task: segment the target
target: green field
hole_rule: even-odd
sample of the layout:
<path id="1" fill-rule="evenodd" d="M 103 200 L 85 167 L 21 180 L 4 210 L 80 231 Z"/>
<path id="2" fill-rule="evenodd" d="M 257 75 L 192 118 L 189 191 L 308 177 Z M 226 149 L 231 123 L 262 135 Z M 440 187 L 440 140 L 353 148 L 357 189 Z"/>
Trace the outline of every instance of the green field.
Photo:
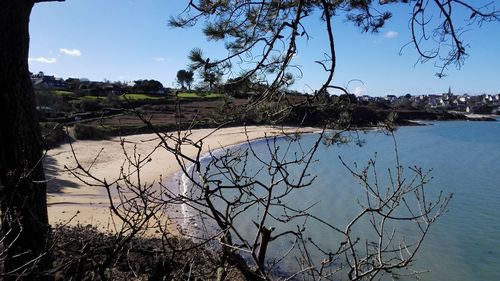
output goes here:
<path id="1" fill-rule="evenodd" d="M 106 97 L 98 96 L 92 96 L 88 95 L 90 96 L 82 96 L 78 98 L 81 100 L 102 100 L 106 99 Z"/>
<path id="2" fill-rule="evenodd" d="M 68 96 L 73 96 L 74 94 L 73 92 L 60 90 L 54 90 L 49 92 L 55 95 L 63 97 Z"/>
<path id="3" fill-rule="evenodd" d="M 132 101 L 143 100 L 156 100 L 164 98 L 163 96 L 152 96 L 144 94 L 130 93 L 132 94 L 127 94 L 120 96 L 120 99 L 123 100 L 127 99 Z"/>
<path id="4" fill-rule="evenodd" d="M 220 93 L 201 93 L 187 92 L 177 93 L 177 98 L 184 99 L 201 99 L 199 100 L 208 99 L 217 99 L 225 97 L 227 95 Z"/>
<path id="5" fill-rule="evenodd" d="M 206 93 L 186 92 L 176 93 L 176 98 L 183 100 L 209 100 L 220 99 L 226 97 L 226 95 L 222 93 L 216 93 L 212 92 Z M 127 99 L 131 101 L 141 101 L 165 99 L 165 96 L 153 96 L 145 94 L 133 93 L 116 96 L 123 101 Z M 105 96 L 98 96 L 88 95 L 79 97 L 72 92 L 68 91 L 54 90 L 56 91 L 51 91 L 51 94 L 62 97 L 74 97 L 80 100 L 103 100 L 108 98 Z"/>
<path id="6" fill-rule="evenodd" d="M 132 101 L 145 100 L 156 100 L 164 98 L 165 97 L 157 96 L 151 96 L 144 94 L 125 94 L 121 96 L 117 96 L 119 99 L 123 101 L 127 99 L 128 100 Z M 85 96 L 79 97 L 80 100 L 104 100 L 108 98 L 105 96 L 96 96 L 89 95 Z"/>

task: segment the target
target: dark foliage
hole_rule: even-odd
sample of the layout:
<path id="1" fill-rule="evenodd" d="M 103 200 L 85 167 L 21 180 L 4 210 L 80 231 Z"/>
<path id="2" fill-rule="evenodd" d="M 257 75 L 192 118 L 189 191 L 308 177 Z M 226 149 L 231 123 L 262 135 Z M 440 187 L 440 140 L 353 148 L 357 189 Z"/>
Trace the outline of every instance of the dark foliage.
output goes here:
<path id="1" fill-rule="evenodd" d="M 162 83 L 156 80 L 138 80 L 133 82 L 136 84 L 133 86 L 133 90 L 139 92 L 144 93 L 148 93 L 155 92 L 163 90 L 163 86 Z"/>
<path id="2" fill-rule="evenodd" d="M 75 136 L 76 138 L 82 140 L 97 140 L 108 139 L 111 137 L 110 136 L 109 132 L 105 129 L 101 127 L 91 125 L 81 124 L 77 124 L 74 126 Z"/>
<path id="3" fill-rule="evenodd" d="M 55 280 L 103 280 L 99 272 L 104 272 L 105 279 L 110 280 L 215 280 L 218 265 L 214 262 L 218 260 L 217 253 L 204 247 L 196 247 L 186 252 L 174 252 L 170 247 L 166 247 L 164 240 L 157 238 L 135 238 L 117 253 L 114 263 L 108 268 L 102 268 L 102 264 L 108 257 L 112 251 L 112 246 L 118 238 L 114 235 L 104 233 L 89 225 L 74 227 L 57 227 L 54 232 L 54 243 L 53 248 Z M 184 238 L 170 237 L 169 241 L 171 245 L 187 248 L 194 246 L 193 242 Z M 228 276 L 232 276 L 231 280 L 238 280 L 238 273 L 233 271 Z"/>
<path id="4" fill-rule="evenodd" d="M 53 148 L 57 146 L 61 143 L 67 140 L 68 137 L 62 125 L 59 124 L 54 122 L 48 122 L 44 123 L 40 123 L 40 127 L 43 139 L 44 148 L 48 149 Z"/>

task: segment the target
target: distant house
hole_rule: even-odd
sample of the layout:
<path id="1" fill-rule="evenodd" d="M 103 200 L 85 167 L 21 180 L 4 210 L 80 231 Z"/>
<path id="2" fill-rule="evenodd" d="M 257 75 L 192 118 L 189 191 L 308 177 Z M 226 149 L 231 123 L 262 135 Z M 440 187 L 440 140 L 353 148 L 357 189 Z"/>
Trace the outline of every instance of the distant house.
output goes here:
<path id="1" fill-rule="evenodd" d="M 39 74 L 33 74 L 31 77 L 32 82 L 35 89 L 65 89 L 67 85 L 64 79 L 60 78 L 56 78 L 55 76 L 50 76 L 46 75 L 42 72 L 37 73 Z"/>
<path id="2" fill-rule="evenodd" d="M 499 106 L 495 108 L 494 108 L 492 112 L 492 114 L 500 115 L 500 106 Z"/>
<path id="3" fill-rule="evenodd" d="M 483 97 L 483 101 L 484 103 L 488 103 L 493 102 L 494 98 L 493 96 L 489 95 L 484 95 Z"/>
<path id="4" fill-rule="evenodd" d="M 394 95 L 386 95 L 385 99 L 390 102 L 392 102 L 396 100 L 398 98 Z"/>
<path id="5" fill-rule="evenodd" d="M 428 96 L 428 103 L 427 105 L 431 108 L 437 108 L 439 104 L 440 106 L 440 101 L 442 100 L 442 96 L 441 95 L 437 95 L 433 94 Z"/>
<path id="6" fill-rule="evenodd" d="M 358 99 L 358 101 L 364 101 L 368 102 L 372 101 L 373 98 L 371 96 L 367 95 L 362 95 L 364 96 L 359 96 Z"/>
<path id="7" fill-rule="evenodd" d="M 123 94 L 127 91 L 124 87 L 115 83 L 109 83 L 93 81 L 81 81 L 78 88 L 78 92 L 81 94 L 86 95 L 98 96 L 119 95 Z"/>
<path id="8" fill-rule="evenodd" d="M 107 95 L 111 94 L 116 95 L 120 95 L 125 93 L 125 89 L 119 85 L 112 83 L 107 83 L 103 85 L 102 84 L 102 89 Z"/>

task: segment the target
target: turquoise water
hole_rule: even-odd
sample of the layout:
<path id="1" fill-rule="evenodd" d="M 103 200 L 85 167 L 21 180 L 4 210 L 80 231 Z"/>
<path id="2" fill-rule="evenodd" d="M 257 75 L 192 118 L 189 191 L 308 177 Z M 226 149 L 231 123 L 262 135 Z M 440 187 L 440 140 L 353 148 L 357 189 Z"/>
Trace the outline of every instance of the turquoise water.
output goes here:
<path id="1" fill-rule="evenodd" d="M 500 122 L 451 122 L 436 122 L 428 126 L 404 127 L 397 130 L 395 136 L 397 141 L 400 160 L 403 167 L 418 166 L 425 170 L 432 169 L 433 180 L 428 184 L 428 197 L 437 196 L 441 190 L 446 194 L 454 193 L 447 212 L 433 226 L 411 269 L 428 272 L 419 275 L 422 280 L 500 280 Z M 307 206 L 316 202 L 316 205 L 309 211 L 335 225 L 342 227 L 360 210 L 356 200 L 363 197 L 363 193 L 357 182 L 340 162 L 339 156 L 351 166 L 362 166 L 377 153 L 377 164 L 381 185 L 389 183 L 387 168 L 394 168 L 394 147 L 392 138 L 382 133 L 372 131 L 360 134 L 360 138 L 365 141 L 361 147 L 352 144 L 339 146 L 320 146 L 316 154 L 310 172 L 317 176 L 312 185 L 286 197 L 286 203 L 295 206 Z M 336 247 L 339 241 L 337 234 L 311 222 L 307 227 L 306 234 L 323 247 Z M 251 233 L 253 226 L 251 220 L 258 216 L 254 214 L 239 217 L 237 223 L 244 232 Z M 270 255 L 278 255 L 287 249 L 291 242 L 284 239 L 274 244 Z M 270 153 L 265 142 L 261 141 L 251 144 L 257 155 L 265 155 Z M 266 173 L 261 172 L 255 160 L 247 162 L 247 170 L 259 174 L 265 182 Z M 417 229 L 405 224 L 395 226 L 410 239 Z M 301 138 L 301 147 L 307 147 L 316 140 L 317 135 L 306 135 Z M 370 238 L 369 225 L 363 225 L 355 231 Z M 283 148 L 287 146 L 285 138 L 277 141 Z M 282 270 L 291 270 L 285 264 Z"/>

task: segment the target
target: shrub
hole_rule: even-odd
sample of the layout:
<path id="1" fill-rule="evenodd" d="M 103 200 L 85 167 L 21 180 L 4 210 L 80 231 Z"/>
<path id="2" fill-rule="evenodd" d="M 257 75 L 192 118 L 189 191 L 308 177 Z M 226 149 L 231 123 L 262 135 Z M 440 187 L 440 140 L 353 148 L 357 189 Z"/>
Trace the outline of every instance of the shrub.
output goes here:
<path id="1" fill-rule="evenodd" d="M 43 144 L 46 149 L 48 149 L 56 147 L 61 143 L 67 140 L 67 135 L 62 125 L 58 123 L 54 122 L 43 122 L 45 123 L 40 123 L 40 127 L 41 133 L 43 137 Z"/>
<path id="2" fill-rule="evenodd" d="M 111 135 L 109 131 L 103 127 L 100 127 L 91 125 L 83 124 L 76 124 L 74 128 L 75 133 L 75 137 L 80 140 L 101 140 L 108 139 L 112 136 Z"/>
<path id="3" fill-rule="evenodd" d="M 93 111 L 97 111 L 102 110 L 103 106 L 99 100 L 90 98 L 91 99 L 82 99 L 73 101 L 72 104 L 74 108 L 75 111 L 89 112 Z"/>

